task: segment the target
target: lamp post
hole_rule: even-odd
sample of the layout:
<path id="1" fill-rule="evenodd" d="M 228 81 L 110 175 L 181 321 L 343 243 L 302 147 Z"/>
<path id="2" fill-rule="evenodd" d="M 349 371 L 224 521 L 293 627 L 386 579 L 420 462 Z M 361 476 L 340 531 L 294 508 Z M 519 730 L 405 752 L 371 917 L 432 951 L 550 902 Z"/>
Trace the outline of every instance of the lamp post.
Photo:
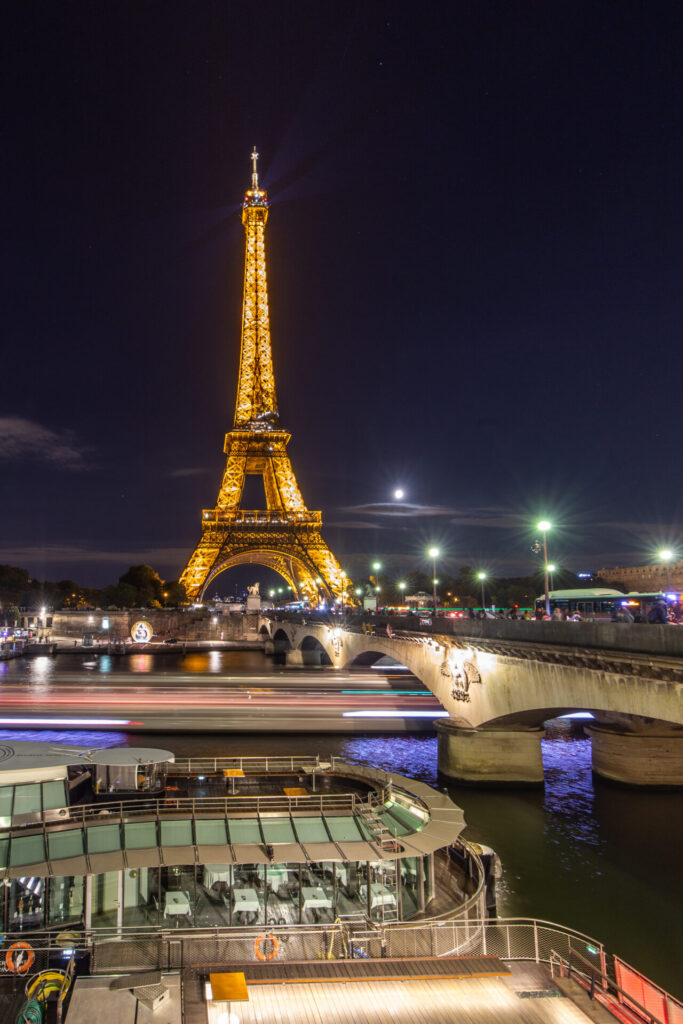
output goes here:
<path id="1" fill-rule="evenodd" d="M 380 594 L 379 578 L 378 574 L 382 567 L 381 563 L 378 561 L 372 562 L 372 568 L 375 575 L 376 606 L 376 614 L 379 610 L 379 592 Z"/>
<path id="2" fill-rule="evenodd" d="M 674 557 L 673 552 L 669 549 L 662 549 L 659 553 L 659 558 L 662 563 L 666 565 L 667 587 L 667 594 L 671 589 L 670 564 Z"/>
<path id="3" fill-rule="evenodd" d="M 439 556 L 440 552 L 439 548 L 435 547 L 431 547 L 428 552 L 429 556 L 432 560 L 433 572 L 433 598 L 434 616 L 436 619 L 437 613 L 437 593 L 436 586 L 437 588 L 436 569 L 436 561 Z"/>
<path id="4" fill-rule="evenodd" d="M 344 615 L 344 603 L 345 597 L 346 577 L 346 573 L 342 569 L 341 574 L 341 602 L 340 619 L 343 623 Z"/>
<path id="5" fill-rule="evenodd" d="M 481 571 L 477 573 L 477 578 L 481 581 L 482 603 L 482 608 L 484 612 L 486 610 L 485 595 L 485 581 L 488 575 L 484 572 Z"/>
<path id="6" fill-rule="evenodd" d="M 555 564 L 551 563 L 547 565 L 547 570 L 549 575 L 550 587 L 550 592 L 554 591 L 554 579 L 553 575 L 557 568 Z"/>
<path id="7" fill-rule="evenodd" d="M 547 545 L 547 532 L 551 529 L 552 525 L 548 520 L 541 520 L 538 524 L 538 528 L 543 534 L 544 577 L 545 597 L 545 606 L 546 614 L 550 617 L 549 575 L 549 571 Z"/>
<path id="8" fill-rule="evenodd" d="M 407 584 L 402 581 L 398 583 L 398 588 L 400 592 L 401 598 L 401 603 L 403 607 L 405 591 Z"/>

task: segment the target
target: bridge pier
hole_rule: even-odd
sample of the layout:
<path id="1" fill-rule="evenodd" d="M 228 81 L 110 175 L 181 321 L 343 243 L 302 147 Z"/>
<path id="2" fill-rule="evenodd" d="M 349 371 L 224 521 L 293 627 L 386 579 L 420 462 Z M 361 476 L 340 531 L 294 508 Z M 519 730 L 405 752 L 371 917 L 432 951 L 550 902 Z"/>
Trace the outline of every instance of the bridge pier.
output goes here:
<path id="1" fill-rule="evenodd" d="M 683 787 L 683 730 L 664 725 L 642 731 L 632 731 L 592 722 L 585 730 L 592 740 L 592 762 L 593 772 L 603 778 L 628 785 L 642 787 Z"/>
<path id="2" fill-rule="evenodd" d="M 465 728 L 450 720 L 442 719 L 436 723 L 438 738 L 438 768 L 441 773 L 462 783 L 484 785 L 542 785 L 544 780 L 540 741 L 545 731 L 539 728 L 523 729 L 519 727 L 506 730 L 489 728 Z"/>
<path id="3" fill-rule="evenodd" d="M 290 667 L 321 666 L 322 662 L 321 651 L 314 649 L 303 650 L 301 649 L 293 649 L 286 652 L 285 664 Z"/>

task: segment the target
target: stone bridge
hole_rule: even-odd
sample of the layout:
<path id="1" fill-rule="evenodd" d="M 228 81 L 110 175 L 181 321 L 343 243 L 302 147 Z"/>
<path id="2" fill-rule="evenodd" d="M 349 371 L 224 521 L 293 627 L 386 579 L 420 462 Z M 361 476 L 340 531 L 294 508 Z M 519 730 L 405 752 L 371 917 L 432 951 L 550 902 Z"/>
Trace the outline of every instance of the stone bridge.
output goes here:
<path id="1" fill-rule="evenodd" d="M 406 666 L 439 700 L 449 716 L 438 721 L 440 772 L 469 783 L 542 783 L 543 771 L 540 742 L 543 722 L 558 715 L 578 711 L 590 711 L 595 719 L 587 728 L 593 742 L 593 771 L 607 778 L 632 785 L 683 786 L 683 709 L 681 699 L 683 679 L 683 627 L 598 623 L 548 623 L 501 621 L 438 620 L 430 629 L 406 628 L 406 619 L 377 620 L 341 627 L 333 623 L 290 618 L 283 619 L 263 618 L 260 631 L 271 640 L 266 649 L 285 651 L 288 665 L 328 664 L 340 668 L 356 664 L 368 665 L 386 656 Z"/>

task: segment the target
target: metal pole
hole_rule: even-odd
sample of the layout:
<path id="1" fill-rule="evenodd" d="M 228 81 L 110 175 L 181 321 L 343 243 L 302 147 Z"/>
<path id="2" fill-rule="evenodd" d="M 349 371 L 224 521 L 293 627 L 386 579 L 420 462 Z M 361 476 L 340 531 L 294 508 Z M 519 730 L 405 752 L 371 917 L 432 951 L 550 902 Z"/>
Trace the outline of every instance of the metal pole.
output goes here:
<path id="1" fill-rule="evenodd" d="M 437 615 L 437 595 L 436 572 L 436 560 L 434 557 L 433 562 L 433 595 L 434 615 L 434 619 Z"/>
<path id="2" fill-rule="evenodd" d="M 482 608 L 485 612 L 486 607 L 485 602 L 485 585 L 483 579 L 481 583 L 482 595 Z"/>
<path id="3" fill-rule="evenodd" d="M 545 604 L 546 614 L 550 617 L 550 607 L 549 584 L 548 564 L 547 541 L 546 531 L 543 531 L 544 570 L 545 594 Z"/>

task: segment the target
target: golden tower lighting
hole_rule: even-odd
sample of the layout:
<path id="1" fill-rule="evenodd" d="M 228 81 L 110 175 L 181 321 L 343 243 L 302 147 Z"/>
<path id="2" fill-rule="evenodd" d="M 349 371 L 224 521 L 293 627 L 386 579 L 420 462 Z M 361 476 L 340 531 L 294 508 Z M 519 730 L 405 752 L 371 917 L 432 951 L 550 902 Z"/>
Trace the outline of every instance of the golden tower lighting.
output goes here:
<path id="1" fill-rule="evenodd" d="M 240 362 L 233 429 L 225 436 L 226 467 L 215 507 L 202 512 L 202 535 L 180 578 L 191 600 L 200 600 L 206 588 L 219 573 L 239 564 L 265 565 L 282 575 L 298 598 L 304 597 L 313 605 L 323 596 L 329 601 L 342 595 L 346 581 L 341 567 L 321 536 L 322 512 L 307 510 L 286 449 L 291 436 L 280 427 L 271 350 L 265 250 L 265 227 L 268 215 L 268 193 L 259 186 L 257 167 L 258 155 L 254 149 L 251 188 L 246 191 L 241 210 L 246 237 L 245 269 Z M 265 510 L 245 510 L 240 506 L 246 475 L 262 476 L 267 506 Z"/>

